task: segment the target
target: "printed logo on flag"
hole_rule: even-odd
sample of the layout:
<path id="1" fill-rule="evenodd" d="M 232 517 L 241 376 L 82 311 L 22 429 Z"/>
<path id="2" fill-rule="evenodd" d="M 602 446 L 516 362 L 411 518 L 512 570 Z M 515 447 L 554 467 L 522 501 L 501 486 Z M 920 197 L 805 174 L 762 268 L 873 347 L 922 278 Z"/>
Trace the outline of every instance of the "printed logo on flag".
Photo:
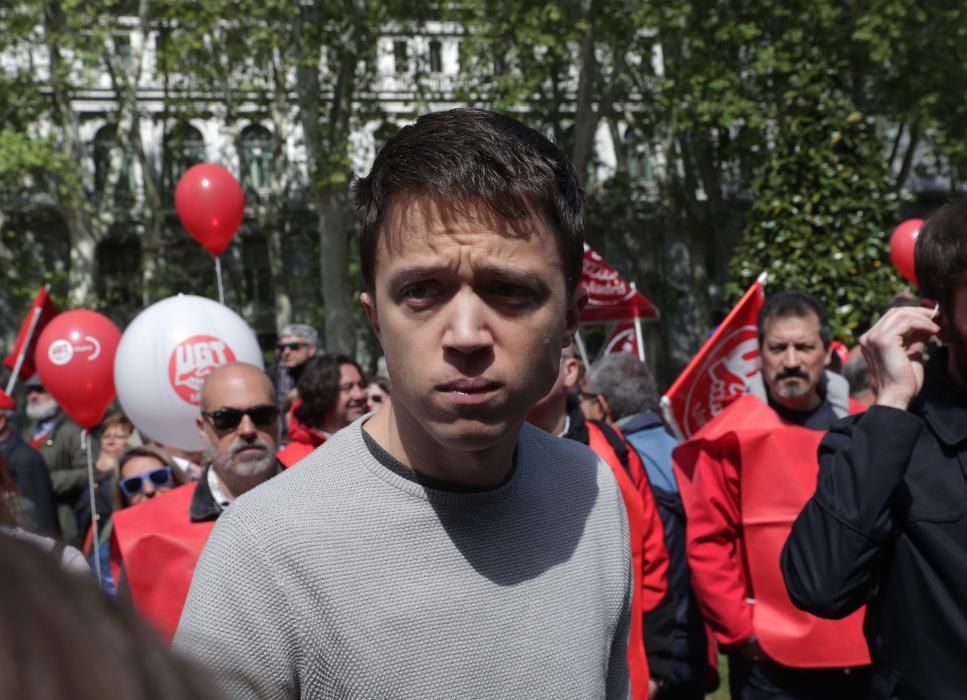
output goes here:
<path id="1" fill-rule="evenodd" d="M 732 401 L 744 393 L 749 379 L 759 371 L 760 359 L 757 326 L 745 325 L 733 331 L 714 346 L 696 373 L 696 380 L 689 389 L 684 408 L 684 433 L 690 436 L 717 415 Z"/>
<path id="2" fill-rule="evenodd" d="M 182 400 L 194 405 L 200 405 L 200 390 L 206 378 L 219 366 L 235 361 L 235 354 L 225 342 L 212 336 L 197 335 L 185 339 L 174 348 L 169 361 L 169 380 L 173 389 Z"/>

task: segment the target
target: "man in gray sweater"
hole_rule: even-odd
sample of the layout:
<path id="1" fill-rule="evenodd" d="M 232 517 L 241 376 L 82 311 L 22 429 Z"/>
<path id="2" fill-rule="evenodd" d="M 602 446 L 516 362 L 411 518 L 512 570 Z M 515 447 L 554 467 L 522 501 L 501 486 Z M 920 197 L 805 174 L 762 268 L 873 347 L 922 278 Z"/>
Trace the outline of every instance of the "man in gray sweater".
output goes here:
<path id="1" fill-rule="evenodd" d="M 286 473 L 241 497 L 220 518 L 199 563 L 175 642 L 179 650 L 209 664 L 231 698 L 578 698 L 627 697 L 631 575 L 626 515 L 611 470 L 587 448 L 524 425 L 525 416 L 557 379 L 562 348 L 570 343 L 587 295 L 578 285 L 583 257 L 583 197 L 571 165 L 545 137 L 510 118 L 481 110 L 460 109 L 426 115 L 388 140 L 368 176 L 355 184 L 366 312 L 382 344 L 394 390 L 392 403 L 347 427 Z"/>

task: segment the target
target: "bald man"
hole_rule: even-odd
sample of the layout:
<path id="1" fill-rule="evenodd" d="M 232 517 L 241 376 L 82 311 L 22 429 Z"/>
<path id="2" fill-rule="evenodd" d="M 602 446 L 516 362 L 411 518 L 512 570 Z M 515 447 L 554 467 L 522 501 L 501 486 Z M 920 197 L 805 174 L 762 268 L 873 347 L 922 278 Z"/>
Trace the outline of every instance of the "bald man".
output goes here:
<path id="1" fill-rule="evenodd" d="M 278 437 L 278 415 L 271 382 L 262 370 L 250 364 L 236 362 L 220 366 L 208 377 L 201 391 L 200 413 L 196 420 L 197 428 L 205 441 L 208 464 L 199 480 L 152 499 L 138 506 L 124 509 L 113 515 L 112 558 L 122 582 L 118 590 L 127 590 L 137 609 L 170 641 L 178 622 L 198 558 L 218 517 L 236 498 L 267 480 L 281 470 L 275 456 Z"/>

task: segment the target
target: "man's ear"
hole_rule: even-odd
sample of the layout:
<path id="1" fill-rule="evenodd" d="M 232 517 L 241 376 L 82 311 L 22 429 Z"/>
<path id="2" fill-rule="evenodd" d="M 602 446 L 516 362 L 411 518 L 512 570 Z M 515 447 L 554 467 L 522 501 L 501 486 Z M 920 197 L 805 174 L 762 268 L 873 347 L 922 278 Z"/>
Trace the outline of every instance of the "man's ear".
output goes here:
<path id="1" fill-rule="evenodd" d="M 610 419 L 610 407 L 607 400 L 603 394 L 598 393 L 596 396 L 596 399 L 599 404 L 606 419 Z"/>
<path id="2" fill-rule="evenodd" d="M 376 337 L 381 340 L 381 331 L 379 323 L 375 300 L 367 291 L 360 294 L 360 301 L 370 322 Z"/>
<path id="3" fill-rule="evenodd" d="M 205 420 L 204 416 L 198 415 L 195 420 L 196 424 L 199 434 L 206 445 L 211 443 L 210 442 L 209 436 L 206 431 Z"/>
<path id="4" fill-rule="evenodd" d="M 566 311 L 566 332 L 563 340 L 562 347 L 568 347 L 573 340 L 577 332 L 581 315 L 588 302 L 588 293 L 585 288 L 579 286 L 572 295 L 568 303 Z"/>
<path id="5" fill-rule="evenodd" d="M 579 366 L 580 360 L 573 357 L 567 357 L 562 360 L 563 364 L 562 373 L 563 371 L 563 386 L 569 389 L 577 384 L 579 373 Z"/>
<path id="6" fill-rule="evenodd" d="M 832 355 L 834 351 L 832 343 L 830 343 L 829 347 L 826 349 L 824 361 L 824 367 L 828 368 L 831 362 Z"/>

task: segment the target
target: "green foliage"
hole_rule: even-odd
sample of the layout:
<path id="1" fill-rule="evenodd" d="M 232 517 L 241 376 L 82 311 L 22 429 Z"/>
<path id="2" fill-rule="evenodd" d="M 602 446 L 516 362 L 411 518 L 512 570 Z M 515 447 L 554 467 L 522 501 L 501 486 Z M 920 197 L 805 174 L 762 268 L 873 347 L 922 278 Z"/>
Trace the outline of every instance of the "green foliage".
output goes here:
<path id="1" fill-rule="evenodd" d="M 885 163 L 882 143 L 867 121 L 844 96 L 825 91 L 823 83 L 804 84 L 790 103 L 785 128 L 776 135 L 776 142 L 753 184 L 754 199 L 744 234 L 730 261 L 730 296 L 734 301 L 761 272 L 768 272 L 767 290 L 802 289 L 815 294 L 826 303 L 834 336 L 851 346 L 902 284 L 888 258 L 888 239 L 900 202 L 893 177 Z"/>

